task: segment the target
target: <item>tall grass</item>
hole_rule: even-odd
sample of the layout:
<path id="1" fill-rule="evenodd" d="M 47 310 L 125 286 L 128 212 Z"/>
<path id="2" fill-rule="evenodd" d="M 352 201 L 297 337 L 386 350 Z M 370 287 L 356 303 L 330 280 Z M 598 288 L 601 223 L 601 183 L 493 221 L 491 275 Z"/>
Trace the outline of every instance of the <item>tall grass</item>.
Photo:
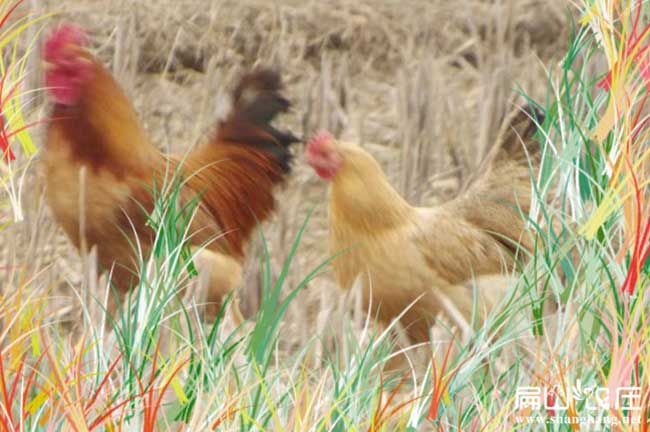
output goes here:
<path id="1" fill-rule="evenodd" d="M 0 230 L 12 221 L 23 221 L 22 200 L 25 184 L 25 177 L 32 158 L 36 153 L 36 147 L 32 141 L 30 130 L 37 123 L 28 121 L 35 106 L 34 102 L 38 90 L 28 87 L 28 77 L 39 72 L 29 69 L 29 61 L 35 48 L 39 31 L 33 32 L 25 43 L 20 36 L 29 34 L 32 29 L 40 27 L 48 15 L 23 12 L 21 8 L 22 0 L 13 1 L 1 0 L 0 6 L 0 75 L 0 208 L 10 209 L 11 218 L 7 220 L 0 219 Z M 16 153 L 20 151 L 19 158 Z"/>

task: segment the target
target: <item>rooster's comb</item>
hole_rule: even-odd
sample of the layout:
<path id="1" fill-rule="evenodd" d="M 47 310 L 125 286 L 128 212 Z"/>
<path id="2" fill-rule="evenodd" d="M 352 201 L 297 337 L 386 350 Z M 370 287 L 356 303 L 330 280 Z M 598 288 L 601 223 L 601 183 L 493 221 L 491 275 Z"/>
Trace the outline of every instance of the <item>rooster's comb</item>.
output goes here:
<path id="1" fill-rule="evenodd" d="M 306 147 L 313 148 L 318 148 L 334 140 L 335 138 L 330 132 L 325 130 L 321 130 L 314 135 L 309 141 Z"/>
<path id="2" fill-rule="evenodd" d="M 62 24 L 54 30 L 45 43 L 44 50 L 44 60 L 49 61 L 54 61 L 59 60 L 61 56 L 64 52 L 64 48 L 71 46 L 76 46 L 83 47 L 87 45 L 88 41 L 87 35 L 84 29 L 78 26 L 71 24 Z"/>

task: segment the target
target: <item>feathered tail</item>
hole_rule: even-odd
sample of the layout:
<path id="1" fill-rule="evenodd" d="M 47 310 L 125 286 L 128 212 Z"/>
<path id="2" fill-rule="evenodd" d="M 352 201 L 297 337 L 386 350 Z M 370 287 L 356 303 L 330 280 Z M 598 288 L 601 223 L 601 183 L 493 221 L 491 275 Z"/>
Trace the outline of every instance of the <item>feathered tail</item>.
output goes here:
<path id="1" fill-rule="evenodd" d="M 277 115 L 288 111 L 291 103 L 281 94 L 282 86 L 279 74 L 271 69 L 261 68 L 244 75 L 232 93 L 232 110 L 228 117 L 220 123 L 217 137 L 218 141 L 233 142 L 250 145 L 267 152 L 275 158 L 284 172 L 289 172 L 292 156 L 289 145 L 301 141 L 289 131 L 280 131 L 271 124 Z"/>
<path id="2" fill-rule="evenodd" d="M 525 110 L 519 109 L 507 118 L 502 128 L 496 143 L 476 180 L 470 184 L 467 190 L 449 204 L 469 222 L 490 235 L 508 251 L 514 253 L 521 247 L 531 250 L 533 239 L 525 232 L 532 196 L 532 183 L 536 177 L 540 163 L 540 146 L 536 136 L 538 128 L 544 121 L 544 114 L 529 105 Z"/>
<path id="3" fill-rule="evenodd" d="M 259 69 L 243 76 L 232 94 L 232 110 L 225 120 L 221 121 L 217 131 L 212 139 L 189 154 L 183 159 L 178 157 L 171 161 L 181 165 L 182 174 L 192 194 L 200 196 L 200 209 L 206 220 L 216 221 L 219 229 L 206 231 L 205 224 L 197 223 L 197 227 L 209 233 L 222 232 L 229 253 L 239 258 L 244 256 L 244 247 L 257 224 L 264 221 L 275 209 L 274 187 L 285 180 L 290 170 L 291 155 L 290 144 L 300 141 L 290 132 L 277 130 L 271 123 L 277 115 L 288 110 L 291 103 L 279 93 L 282 87 L 279 75 L 275 72 L 267 69 Z M 202 235 L 197 235 L 196 239 L 205 239 Z"/>

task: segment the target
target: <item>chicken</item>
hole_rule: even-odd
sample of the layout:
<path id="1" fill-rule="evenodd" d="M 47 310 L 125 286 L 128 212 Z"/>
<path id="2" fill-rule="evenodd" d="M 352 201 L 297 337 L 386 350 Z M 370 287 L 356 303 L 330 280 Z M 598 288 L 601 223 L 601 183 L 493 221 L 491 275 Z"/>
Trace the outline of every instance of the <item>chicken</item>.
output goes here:
<path id="1" fill-rule="evenodd" d="M 329 245 L 332 254 L 343 253 L 332 262 L 337 285 L 344 290 L 350 289 L 357 280 L 361 280 L 366 308 L 370 302 L 376 315 L 384 321 L 392 321 L 408 308 L 400 319 L 411 339 L 419 342 L 428 340 L 430 327 L 436 315 L 443 311 L 449 312 L 453 320 L 467 323 L 473 312 L 473 297 L 463 285 L 474 276 L 498 274 L 512 267 L 519 246 L 531 247 L 525 228 L 531 197 L 531 177 L 528 154 L 534 170 L 538 164 L 539 146 L 533 141 L 537 122 L 542 122 L 541 115 L 520 111 L 502 130 L 501 137 L 481 175 L 456 199 L 434 207 L 415 207 L 406 202 L 389 183 L 378 162 L 365 150 L 358 145 L 337 140 L 326 132 L 318 134 L 307 143 L 305 158 L 320 178 L 329 181 Z"/>
<path id="2" fill-rule="evenodd" d="M 105 271 L 110 271 L 112 284 L 121 297 L 137 284 L 139 275 L 138 255 L 147 258 L 156 235 L 147 222 L 155 204 L 151 191 L 158 190 L 176 174 L 184 180 L 181 192 L 181 205 L 199 197 L 198 205 L 189 230 L 192 247 L 205 249 L 200 260 L 202 268 L 210 268 L 208 301 L 211 305 L 207 314 L 213 318 L 221 306 L 222 297 L 238 285 L 247 242 L 258 223 L 268 218 L 275 208 L 274 189 L 289 175 L 291 158 L 290 145 L 298 141 L 293 134 L 275 129 L 271 123 L 278 114 L 287 111 L 290 104 L 280 93 L 282 86 L 277 72 L 261 68 L 243 76 L 233 92 L 231 113 L 218 125 L 217 131 L 209 141 L 184 155 L 164 155 L 157 150 L 144 132 L 134 108 L 112 75 L 86 48 L 87 38 L 82 30 L 69 24 L 56 29 L 46 42 L 43 55 L 46 64 L 45 81 L 53 106 L 46 136 L 44 162 L 47 184 L 47 199 L 55 218 L 76 247 L 97 247 L 98 262 Z"/>

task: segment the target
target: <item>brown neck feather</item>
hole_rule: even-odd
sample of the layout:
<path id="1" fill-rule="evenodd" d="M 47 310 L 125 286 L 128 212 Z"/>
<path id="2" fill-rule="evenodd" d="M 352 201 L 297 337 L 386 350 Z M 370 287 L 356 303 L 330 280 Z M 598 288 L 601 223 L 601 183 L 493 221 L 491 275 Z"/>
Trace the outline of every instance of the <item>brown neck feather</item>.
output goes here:
<path id="1" fill-rule="evenodd" d="M 108 71 L 96 62 L 92 76 L 85 85 L 79 102 L 71 107 L 58 104 L 54 106 L 49 127 L 50 132 L 56 130 L 63 140 L 51 144 L 69 146 L 72 157 L 96 170 L 101 169 L 109 170 L 119 177 L 139 171 L 161 156 L 149 141 L 140 125 L 138 116 L 130 102 Z"/>
<path id="2" fill-rule="evenodd" d="M 243 258 L 245 245 L 255 227 L 269 217 L 275 208 L 275 200 L 273 194 L 273 187 L 283 181 L 285 173 L 272 156 L 260 150 L 234 143 L 222 142 L 218 143 L 209 143 L 192 152 L 182 164 L 182 172 L 190 188 L 200 194 L 202 200 L 225 233 L 225 238 L 232 254 Z"/>

